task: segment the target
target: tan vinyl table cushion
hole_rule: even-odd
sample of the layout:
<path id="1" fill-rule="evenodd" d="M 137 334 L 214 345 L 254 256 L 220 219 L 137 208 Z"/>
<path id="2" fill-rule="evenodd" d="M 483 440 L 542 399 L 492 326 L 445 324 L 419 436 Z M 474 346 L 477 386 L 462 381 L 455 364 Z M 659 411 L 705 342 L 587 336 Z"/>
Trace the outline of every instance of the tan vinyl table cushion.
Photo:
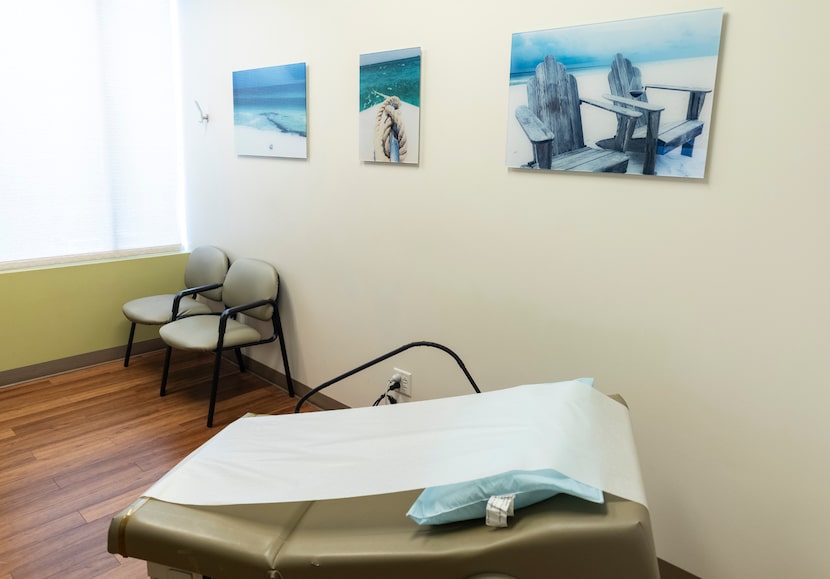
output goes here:
<path id="1" fill-rule="evenodd" d="M 640 504 L 606 494 L 606 503 L 598 505 L 562 494 L 516 512 L 507 528 L 487 528 L 481 520 L 431 527 L 419 526 L 404 516 L 419 490 L 385 495 L 300 503 L 198 507 L 169 504 L 146 498 L 114 517 L 109 530 L 109 551 L 196 572 L 214 579 L 278 578 L 289 579 L 359 578 L 364 579 L 458 579 L 486 573 L 498 573 L 519 579 L 659 579 L 648 510 Z"/>

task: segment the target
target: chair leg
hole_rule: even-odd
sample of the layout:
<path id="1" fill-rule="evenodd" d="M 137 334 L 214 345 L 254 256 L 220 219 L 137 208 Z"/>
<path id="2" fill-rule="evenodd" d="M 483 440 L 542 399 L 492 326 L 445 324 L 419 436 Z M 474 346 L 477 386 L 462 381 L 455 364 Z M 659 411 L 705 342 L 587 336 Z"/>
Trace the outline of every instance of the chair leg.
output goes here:
<path id="1" fill-rule="evenodd" d="M 647 132 L 645 142 L 645 153 L 643 169 L 643 174 L 647 175 L 651 175 L 655 174 L 657 147 L 657 139 L 661 112 L 656 111 L 648 113 L 647 120 Z"/>
<path id="2" fill-rule="evenodd" d="M 217 350 L 215 358 L 214 372 L 213 376 L 207 422 L 207 427 L 209 428 L 213 426 L 213 419 L 216 401 L 222 356 L 222 350 Z"/>
<path id="3" fill-rule="evenodd" d="M 240 372 L 244 372 L 247 370 L 246 369 L 243 358 L 240 348 L 235 348 L 235 353 Z"/>
<path id="4" fill-rule="evenodd" d="M 295 395 L 292 378 L 291 377 L 287 353 L 285 343 L 285 337 L 282 328 L 279 316 L 277 315 L 275 322 L 278 330 L 280 347 L 284 365 L 288 392 L 290 397 L 294 397 Z"/>
<path id="5" fill-rule="evenodd" d="M 131 350 L 133 342 L 136 327 L 136 323 L 132 321 L 131 325 L 128 341 L 126 348 L 124 363 L 124 367 L 128 367 L 131 354 Z"/>
<path id="6" fill-rule="evenodd" d="M 688 157 L 692 157 L 694 149 L 695 138 L 694 138 L 687 142 L 682 144 L 681 155 Z"/>
<path id="7" fill-rule="evenodd" d="M 166 350 L 164 363 L 163 368 L 163 372 L 160 390 L 160 396 L 166 396 L 166 385 L 168 377 L 169 369 L 172 353 L 172 347 L 168 347 Z"/>

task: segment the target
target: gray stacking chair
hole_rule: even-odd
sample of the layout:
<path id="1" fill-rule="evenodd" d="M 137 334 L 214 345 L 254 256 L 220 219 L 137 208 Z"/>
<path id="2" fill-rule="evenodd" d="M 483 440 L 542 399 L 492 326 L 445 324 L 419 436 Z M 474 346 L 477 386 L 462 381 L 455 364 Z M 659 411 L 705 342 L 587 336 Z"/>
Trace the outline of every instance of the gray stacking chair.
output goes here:
<path id="1" fill-rule="evenodd" d="M 131 324 L 124 362 L 125 368 L 129 365 L 136 324 L 160 326 L 173 320 L 174 306 L 178 317 L 212 312 L 211 306 L 195 298 L 199 295 L 217 302 L 222 300 L 222 286 L 229 267 L 229 260 L 225 252 L 216 247 L 207 245 L 195 248 L 188 259 L 184 279 L 186 289 L 174 294 L 154 295 L 133 300 L 123 305 L 122 311 Z"/>
<path id="2" fill-rule="evenodd" d="M 197 315 L 177 319 L 161 327 L 159 333 L 167 348 L 161 385 L 160 395 L 165 396 L 170 363 L 173 349 L 208 352 L 215 352 L 214 371 L 212 381 L 207 426 L 212 427 L 223 351 L 233 348 L 241 371 L 245 371 L 241 348 L 269 343 L 279 339 L 289 396 L 294 396 L 293 382 L 290 373 L 283 332 L 278 309 L 279 278 L 277 270 L 269 263 L 257 259 L 241 258 L 230 266 L 223 287 L 222 300 L 226 309 L 211 315 Z M 245 318 L 269 322 L 272 328 L 270 335 L 262 335 L 258 329 L 237 318 L 238 314 L 243 314 Z"/>

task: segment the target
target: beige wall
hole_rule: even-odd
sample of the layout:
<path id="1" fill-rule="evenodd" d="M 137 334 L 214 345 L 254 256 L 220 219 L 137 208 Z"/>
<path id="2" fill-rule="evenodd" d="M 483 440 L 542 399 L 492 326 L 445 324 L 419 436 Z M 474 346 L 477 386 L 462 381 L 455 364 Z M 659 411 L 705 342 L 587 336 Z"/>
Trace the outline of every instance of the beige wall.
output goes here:
<path id="1" fill-rule="evenodd" d="M 660 557 L 708 579 L 826 577 L 830 555 L 823 543 L 830 534 L 830 514 L 824 500 L 830 446 L 828 370 L 830 207 L 823 137 L 830 127 L 825 113 L 828 6 L 817 2 L 727 1 L 707 179 L 701 181 L 513 171 L 504 166 L 511 33 L 720 6 L 688 0 L 487 3 L 431 0 L 408 4 L 355 1 L 182 0 L 181 7 L 183 94 L 190 243 L 219 243 L 235 258 L 245 254 L 270 260 L 281 270 L 289 353 L 296 378 L 311 387 L 407 341 L 436 340 L 457 350 L 483 389 L 593 375 L 599 390 L 622 393 L 630 404 Z M 358 162 L 358 55 L 415 46 L 423 50 L 420 166 L 406 167 L 368 165 Z M 236 157 L 233 149 L 231 71 L 302 61 L 308 63 L 309 157 L 306 161 Z M 418 351 L 327 391 L 349 405 L 372 403 L 395 364 L 413 372 L 416 399 L 467 392 L 462 376 L 441 352 Z M 254 355 L 281 369 L 276 347 Z M 210 124 L 199 126 L 194 98 L 209 110 Z"/>
<path id="2" fill-rule="evenodd" d="M 3 328 L 9 328 L 0 334 L 0 372 L 126 345 L 130 324 L 121 312 L 121 304 L 138 297 L 182 290 L 187 254 L 175 254 L 57 267 L 0 273 L 0 295 L 4 301 Z M 157 328 L 139 327 L 136 332 L 135 342 L 158 337 Z"/>

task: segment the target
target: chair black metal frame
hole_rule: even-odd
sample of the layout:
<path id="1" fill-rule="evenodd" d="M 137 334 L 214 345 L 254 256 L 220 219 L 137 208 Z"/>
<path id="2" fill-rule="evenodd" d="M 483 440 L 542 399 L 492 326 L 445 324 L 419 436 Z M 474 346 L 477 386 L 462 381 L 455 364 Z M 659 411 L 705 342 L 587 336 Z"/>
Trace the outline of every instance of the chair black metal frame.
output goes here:
<path id="1" fill-rule="evenodd" d="M 162 325 L 178 317 L 179 304 L 184 297 L 210 292 L 223 286 L 222 280 L 215 283 L 193 285 L 173 295 L 171 316 L 163 321 L 159 319 L 152 322 L 135 321 L 128 314 L 127 317 L 131 324 L 123 364 L 125 368 L 129 366 L 135 334 L 137 324 Z M 229 266 L 229 260 L 222 250 L 214 246 L 201 246 L 194 249 L 189 259 L 185 272 L 185 283 L 193 282 L 206 275 L 198 270 L 191 271 L 192 261 L 199 252 L 211 253 L 221 252 L 225 264 L 224 269 L 226 273 Z M 147 296 L 133 300 L 124 305 L 124 308 L 147 299 L 164 298 L 171 294 L 153 296 Z M 209 298 L 215 301 L 219 299 L 219 296 L 208 295 Z M 200 310 L 194 310 L 194 313 L 208 313 Z M 208 306 L 201 305 L 201 308 L 208 309 Z"/>
<path id="2" fill-rule="evenodd" d="M 175 294 L 170 320 L 176 319 L 180 301 L 184 297 L 190 295 L 197 294 L 222 287 L 223 283 L 215 283 L 183 290 Z M 131 326 L 125 353 L 124 363 L 124 367 L 128 367 L 132 349 L 137 322 L 131 322 Z"/>
<path id="3" fill-rule="evenodd" d="M 278 298 L 276 299 L 266 299 L 227 308 L 222 311 L 211 314 L 196 314 L 219 316 L 218 334 L 211 388 L 207 427 L 212 427 L 218 389 L 222 358 L 222 354 L 226 350 L 233 349 L 241 372 L 247 371 L 240 348 L 255 346 L 273 342 L 279 339 L 280 349 L 284 366 L 288 392 L 290 397 L 294 397 L 295 393 L 289 365 L 281 321 L 278 310 Z M 224 340 L 228 319 L 235 319 L 237 315 L 246 311 L 265 306 L 271 306 L 272 310 L 271 320 L 273 331 L 270 337 L 229 347 L 224 347 Z M 160 391 L 160 396 L 165 396 L 173 347 L 168 345 L 166 351 Z M 183 295 L 174 302 L 174 317 L 177 312 L 180 299 Z M 177 316 L 173 319 L 183 319 Z"/>

